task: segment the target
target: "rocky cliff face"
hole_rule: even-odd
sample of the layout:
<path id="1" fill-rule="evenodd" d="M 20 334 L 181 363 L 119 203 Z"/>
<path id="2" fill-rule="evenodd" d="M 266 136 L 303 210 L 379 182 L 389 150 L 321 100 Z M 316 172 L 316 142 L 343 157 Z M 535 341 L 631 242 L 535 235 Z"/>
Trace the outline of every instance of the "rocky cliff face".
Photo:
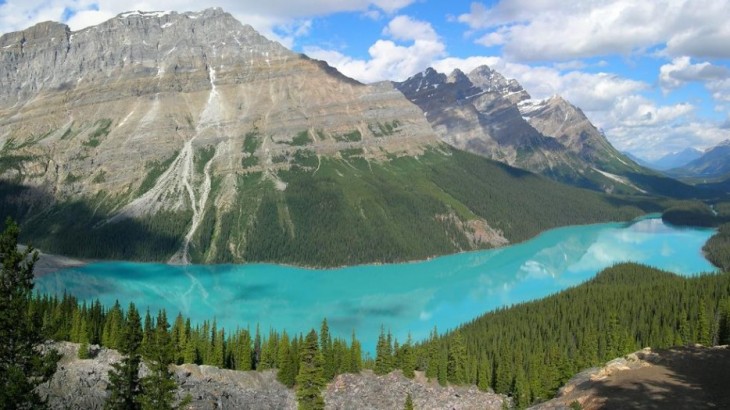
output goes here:
<path id="1" fill-rule="evenodd" d="M 395 85 L 399 90 L 424 111 L 428 120 L 443 141 L 460 148 L 562 181 L 609 192 L 618 191 L 637 193 L 644 191 L 622 175 L 634 172 L 644 172 L 642 168 L 613 148 L 603 135 L 595 128 L 580 110 L 560 97 L 534 102 L 517 81 L 508 79 L 486 66 L 480 66 L 468 74 L 456 70 L 448 76 L 429 69 Z"/>
<path id="2" fill-rule="evenodd" d="M 381 160 L 388 156 L 415 155 L 438 141 L 419 109 L 407 101 L 390 83 L 364 85 L 345 77 L 324 63 L 293 52 L 263 37 L 218 8 L 197 13 L 155 12 L 127 12 L 96 26 L 72 33 L 64 24 L 48 22 L 0 37 L 0 179 L 38 188 L 53 201 L 84 201 L 110 215 L 108 222 L 153 215 L 163 211 L 191 213 L 185 248 L 211 205 L 219 215 L 230 208 L 240 190 L 240 175 L 260 174 L 282 189 L 285 185 L 275 175 L 300 157 L 339 156 L 341 151 L 356 152 L 359 158 Z M 190 259 L 184 248 L 172 260 L 183 263 Z"/>
<path id="3" fill-rule="evenodd" d="M 406 379 L 399 371 L 383 376 L 377 376 L 367 370 L 358 375 L 350 374 L 337 376 L 324 391 L 326 409 L 402 409 L 407 394 L 411 393 L 416 409 L 501 409 L 505 396 L 482 392 L 473 387 L 442 387 L 435 383 L 428 383 L 421 375 L 414 380 Z M 296 409 L 295 392 L 277 381 L 275 371 L 270 370 L 262 372 L 251 371 L 243 372 L 219 369 L 214 367 L 185 364 L 181 366 L 174 366 L 174 374 L 179 387 L 176 397 L 181 398 L 189 395 L 192 401 L 188 409 Z M 77 359 L 78 344 L 62 342 L 53 345 L 63 356 L 52 379 L 39 387 L 40 395 L 47 397 L 51 409 L 81 408 L 86 409 L 102 409 L 107 398 L 108 373 L 112 364 L 120 360 L 120 356 L 115 350 L 92 348 L 95 358 L 84 360 Z M 144 375 L 147 371 L 143 364 L 140 375 Z"/>

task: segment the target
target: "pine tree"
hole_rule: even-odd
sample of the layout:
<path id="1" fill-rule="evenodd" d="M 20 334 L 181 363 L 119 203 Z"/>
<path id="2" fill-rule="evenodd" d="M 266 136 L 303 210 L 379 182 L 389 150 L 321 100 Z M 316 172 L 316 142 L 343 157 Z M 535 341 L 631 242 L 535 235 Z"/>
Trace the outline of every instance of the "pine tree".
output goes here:
<path id="1" fill-rule="evenodd" d="M 412 344 L 412 339 L 410 333 L 406 342 L 401 348 L 401 368 L 405 377 L 410 378 L 415 378 L 416 359 Z"/>
<path id="2" fill-rule="evenodd" d="M 330 336 L 328 324 L 325 317 L 321 325 L 320 336 L 320 344 L 323 360 L 323 368 L 325 380 L 333 380 L 335 373 L 334 355 L 331 336 Z"/>
<path id="3" fill-rule="evenodd" d="M 143 335 L 140 316 L 134 304 L 130 303 L 125 324 L 122 333 L 118 349 L 124 356 L 121 361 L 112 365 L 113 369 L 109 373 L 109 384 L 106 389 L 111 393 L 105 407 L 109 409 L 120 410 L 132 410 L 140 408 L 137 398 L 140 392 L 139 387 L 139 376 L 140 352 Z"/>
<path id="4" fill-rule="evenodd" d="M 324 409 L 324 399 L 322 395 L 322 390 L 326 385 L 323 373 L 323 361 L 319 350 L 317 333 L 312 329 L 307 336 L 301 349 L 300 359 L 299 372 L 296 378 L 297 384 L 297 392 L 298 408 L 301 410 L 313 410 Z"/>
<path id="5" fill-rule="evenodd" d="M 466 382 L 466 348 L 464 344 L 463 338 L 459 332 L 455 332 L 450 341 L 448 351 L 448 357 L 447 378 L 449 382 L 456 384 L 462 384 Z"/>
<path id="6" fill-rule="evenodd" d="M 142 388 L 138 400 L 143 410 L 153 410 L 173 409 L 174 395 L 177 385 L 169 368 L 175 358 L 174 346 L 165 311 L 161 310 L 158 315 L 154 329 L 148 337 L 148 343 L 147 348 L 150 372 L 151 373 L 140 381 Z"/>
<path id="7" fill-rule="evenodd" d="M 362 351 L 360 342 L 357 340 L 354 329 L 351 336 L 350 357 L 351 355 L 349 372 L 355 374 L 359 373 L 362 369 Z"/>
<path id="8" fill-rule="evenodd" d="M 438 376 L 438 366 L 439 356 L 438 347 L 436 341 L 438 337 L 438 332 L 435 326 L 434 329 L 430 337 L 428 346 L 427 347 L 427 358 L 426 377 L 430 380 L 436 379 Z"/>
<path id="9" fill-rule="evenodd" d="M 23 251 L 18 251 L 17 242 L 20 230 L 17 225 L 8 217 L 5 229 L 0 236 L 0 257 L 2 261 L 2 269 L 0 273 L 0 404 L 13 408 L 44 408 L 45 403 L 34 390 L 36 386 L 43 382 L 55 371 L 58 355 L 54 352 L 42 356 L 35 348 L 43 342 L 40 324 L 33 321 L 31 316 L 27 314 L 33 287 L 33 268 L 38 259 L 37 253 L 30 246 Z"/>
<path id="10" fill-rule="evenodd" d="M 293 355 L 291 353 L 290 344 L 288 334 L 284 330 L 278 344 L 277 360 L 278 366 L 277 379 L 283 384 L 288 387 L 293 387 L 296 381 L 296 373 L 294 373 L 296 368 Z"/>
<path id="11" fill-rule="evenodd" d="M 697 342 L 705 346 L 709 346 L 711 342 L 710 333 L 710 325 L 709 318 L 706 311 L 706 303 L 701 299 L 699 306 L 697 324 L 697 333 L 696 338 Z"/>
<path id="12" fill-rule="evenodd" d="M 379 375 L 383 375 L 392 371 L 392 349 L 390 339 L 391 337 L 389 332 L 387 337 L 384 330 L 381 326 L 381 330 L 376 347 L 376 354 L 374 372 Z"/>

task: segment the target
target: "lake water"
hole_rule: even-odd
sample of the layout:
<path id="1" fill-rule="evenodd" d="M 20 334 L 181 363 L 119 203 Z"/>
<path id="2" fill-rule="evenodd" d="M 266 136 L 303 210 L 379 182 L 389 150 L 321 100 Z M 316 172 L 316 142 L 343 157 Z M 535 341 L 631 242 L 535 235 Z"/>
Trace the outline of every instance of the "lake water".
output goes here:
<path id="1" fill-rule="evenodd" d="M 456 254 L 413 263 L 357 266 L 334 269 L 317 270 L 267 264 L 173 266 L 162 264 L 119 262 L 96 263 L 49 274 L 36 279 L 36 291 L 60 294 L 65 290 L 85 301 L 99 300 L 108 307 L 118 299 L 124 308 L 132 300 L 142 311 L 148 307 L 154 312 L 165 307 L 170 318 L 181 312 L 195 323 L 215 317 L 219 325 L 232 329 L 260 324 L 263 332 L 268 333 L 269 327 L 290 332 L 305 332 L 318 327 L 325 316 L 334 334 L 348 337 L 354 328 L 365 350 L 372 352 L 381 326 L 391 330 L 401 342 L 411 333 L 415 340 L 425 339 L 435 325 L 443 332 L 495 308 L 543 297 L 587 280 L 603 269 L 621 261 L 635 261 L 685 275 L 714 271 L 714 267 L 702 256 L 701 248 L 715 230 L 667 226 L 659 218 L 647 218 L 631 223 L 614 223 L 567 227 L 548 231 L 529 241 L 500 249 Z"/>

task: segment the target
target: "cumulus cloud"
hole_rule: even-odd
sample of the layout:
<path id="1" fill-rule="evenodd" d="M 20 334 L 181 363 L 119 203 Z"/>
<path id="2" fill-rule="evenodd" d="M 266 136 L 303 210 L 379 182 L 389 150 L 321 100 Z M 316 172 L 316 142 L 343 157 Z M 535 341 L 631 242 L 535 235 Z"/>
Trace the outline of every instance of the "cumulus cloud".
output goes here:
<path id="1" fill-rule="evenodd" d="M 383 30 L 383 34 L 392 39 L 378 39 L 368 50 L 369 60 L 351 58 L 337 51 L 323 49 L 319 47 L 305 47 L 304 52 L 314 58 L 325 60 L 344 74 L 360 81 L 368 83 L 385 80 L 404 80 L 409 76 L 428 67 L 438 58 L 445 56 L 446 46 L 436 33 L 431 24 L 401 15 L 393 18 Z"/>
<path id="2" fill-rule="evenodd" d="M 730 58 L 730 28 L 726 23 L 730 0 L 662 0 L 647 2 L 639 2 L 632 0 L 597 0 L 573 3 L 568 7 L 563 0 L 501 0 L 491 8 L 479 3 L 473 3 L 469 12 L 458 16 L 457 20 L 468 25 L 472 33 L 481 33 L 475 42 L 488 46 L 502 45 L 506 56 L 514 60 L 529 61 L 552 60 L 566 60 L 612 54 L 628 54 L 658 46 L 670 55 L 685 55 L 713 58 Z"/>
<path id="3" fill-rule="evenodd" d="M 707 62 L 692 64 L 691 58 L 687 56 L 683 56 L 674 59 L 668 64 L 661 66 L 659 79 L 661 87 L 666 91 L 678 88 L 689 82 L 721 82 L 730 78 L 730 69 L 723 66 L 717 66 Z"/>

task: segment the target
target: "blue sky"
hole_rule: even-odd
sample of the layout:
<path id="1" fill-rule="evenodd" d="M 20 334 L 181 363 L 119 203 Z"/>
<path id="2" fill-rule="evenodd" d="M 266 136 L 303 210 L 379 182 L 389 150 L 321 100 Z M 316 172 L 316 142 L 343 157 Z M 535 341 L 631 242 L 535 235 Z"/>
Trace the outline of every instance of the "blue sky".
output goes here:
<path id="1" fill-rule="evenodd" d="M 76 0 L 0 0 L 0 32 L 16 31 L 43 20 L 63 21 L 76 30 L 101 22 L 121 12 L 131 10 L 161 10 L 194 11 L 219 6 L 267 36 L 295 50 L 329 62 L 345 74 L 364 82 L 404 79 L 430 66 L 447 73 L 456 68 L 467 71 L 485 63 L 510 78 L 516 78 L 536 100 L 558 93 L 581 108 L 617 148 L 651 159 L 691 146 L 704 150 L 730 137 L 730 23 L 730 0 L 654 0 L 647 2 L 628 0 L 566 2 L 562 0 L 504 0 L 482 1 L 454 0 L 264 0 L 160 0 L 156 1 Z"/>

